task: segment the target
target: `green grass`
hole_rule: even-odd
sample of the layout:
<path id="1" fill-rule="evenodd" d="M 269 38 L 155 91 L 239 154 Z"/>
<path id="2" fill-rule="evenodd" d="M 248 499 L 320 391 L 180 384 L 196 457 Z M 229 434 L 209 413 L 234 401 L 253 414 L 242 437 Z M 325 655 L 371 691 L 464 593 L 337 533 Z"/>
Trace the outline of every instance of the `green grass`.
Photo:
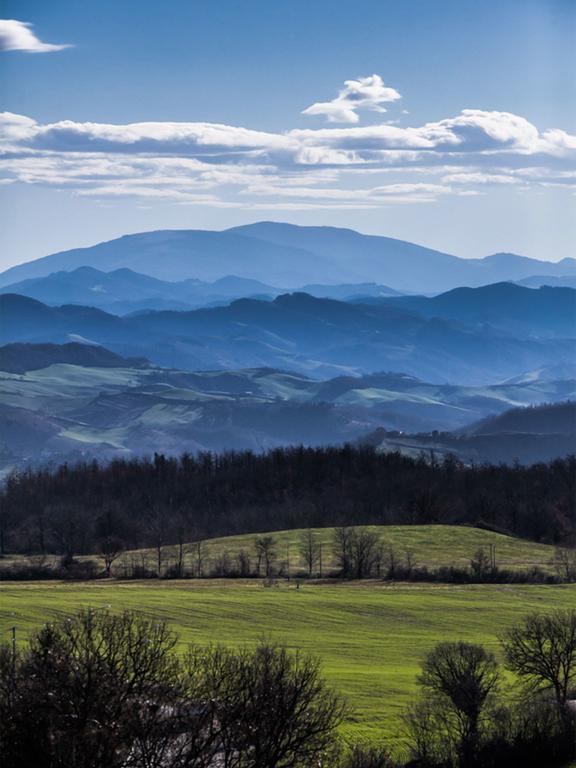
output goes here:
<path id="1" fill-rule="evenodd" d="M 367 526 L 368 530 L 376 532 L 385 546 L 392 548 L 400 559 L 404 558 L 408 549 L 415 565 L 433 568 L 450 565 L 468 567 L 472 556 L 481 548 L 488 550 L 490 545 L 495 545 L 497 565 L 502 568 L 527 569 L 537 566 L 545 570 L 550 570 L 550 562 L 554 554 L 554 547 L 470 527 L 442 525 L 418 525 L 414 526 Z M 226 551 L 232 559 L 243 549 L 255 561 L 254 543 L 260 534 L 248 534 L 207 540 L 206 545 L 208 556 L 207 571 L 214 561 Z M 305 563 L 299 552 L 303 531 L 298 529 L 270 533 L 275 538 L 278 562 L 289 559 L 291 573 L 306 570 Z M 328 572 L 335 567 L 332 550 L 334 528 L 313 529 L 318 542 L 322 544 L 322 556 L 324 572 Z M 153 569 L 156 563 L 156 553 L 151 549 L 126 554 L 123 559 L 126 564 L 132 561 L 143 562 Z M 164 553 L 165 563 L 175 560 L 175 549 L 169 546 Z M 192 567 L 194 560 L 193 548 L 189 547 L 185 565 Z M 118 560 L 116 568 L 119 573 L 122 567 L 122 560 Z"/>
<path id="2" fill-rule="evenodd" d="M 354 712 L 344 726 L 345 735 L 378 741 L 384 734 L 391 741 L 400 737 L 402 711 L 414 698 L 419 663 L 425 653 L 438 641 L 463 639 L 482 643 L 497 650 L 497 634 L 532 610 L 546 611 L 566 607 L 576 608 L 576 586 L 445 585 L 392 585 L 372 582 L 327 584 L 306 583 L 299 589 L 284 581 L 277 587 L 266 588 L 259 582 L 225 581 L 136 582 L 42 583 L 0 583 L 0 638 L 8 640 L 10 626 L 17 625 L 19 642 L 42 623 L 83 606 L 137 609 L 165 620 L 180 634 L 182 649 L 188 642 L 218 642 L 232 645 L 253 644 L 263 636 L 320 656 L 324 673 L 332 685 L 347 697 Z"/>

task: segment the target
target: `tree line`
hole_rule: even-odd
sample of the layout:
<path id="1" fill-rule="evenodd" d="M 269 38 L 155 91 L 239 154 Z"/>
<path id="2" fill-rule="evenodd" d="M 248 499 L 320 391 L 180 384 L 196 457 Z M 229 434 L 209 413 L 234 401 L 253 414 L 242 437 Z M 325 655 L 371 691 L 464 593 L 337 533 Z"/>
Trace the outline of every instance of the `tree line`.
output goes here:
<path id="1" fill-rule="evenodd" d="M 324 682 L 318 660 L 262 641 L 254 649 L 190 646 L 185 653 L 176 653 L 177 636 L 164 623 L 130 611 L 119 614 L 91 609 L 43 626 L 24 651 L 6 644 L 0 646 L 0 759 L 13 768 L 220 768 L 491 768 L 563 766 L 576 757 L 574 686 L 576 679 L 576 611 L 530 614 L 500 637 L 505 668 L 516 676 L 516 692 L 492 652 L 477 644 L 459 641 L 439 643 L 424 657 L 418 679 L 419 693 L 404 715 L 404 758 L 380 746 L 349 743 L 341 738 L 340 725 L 354 715 L 342 697 Z"/>
<path id="2" fill-rule="evenodd" d="M 218 455 L 208 453 L 175 457 L 156 455 L 153 459 L 117 460 L 103 466 L 95 462 L 18 472 L 10 476 L 0 492 L 0 555 L 10 552 L 44 555 L 52 552 L 65 557 L 124 549 L 154 548 L 161 561 L 163 547 L 219 536 L 296 528 L 382 524 L 476 524 L 538 541 L 553 543 L 571 542 L 576 530 L 576 458 L 571 456 L 548 463 L 529 466 L 482 465 L 466 466 L 451 457 L 438 461 L 433 457 L 414 459 L 395 453 L 381 453 L 370 447 L 278 448 L 265 454 L 241 452 Z"/>

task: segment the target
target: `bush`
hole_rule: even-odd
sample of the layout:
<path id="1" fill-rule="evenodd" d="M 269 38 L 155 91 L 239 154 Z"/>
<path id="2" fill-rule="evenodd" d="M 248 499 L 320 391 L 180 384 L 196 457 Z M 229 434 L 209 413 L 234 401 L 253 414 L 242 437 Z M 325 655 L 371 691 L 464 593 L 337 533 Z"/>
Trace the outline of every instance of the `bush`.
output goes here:
<path id="1" fill-rule="evenodd" d="M 354 745 L 341 761 L 339 768 L 394 768 L 397 764 L 393 762 L 388 753 L 383 748 L 359 745 Z"/>
<path id="2" fill-rule="evenodd" d="M 235 652 L 219 648 L 192 648 L 185 660 L 175 654 L 176 637 L 165 624 L 130 612 L 114 615 L 106 611 L 87 610 L 44 627 L 33 637 L 29 649 L 14 658 L 8 645 L 0 646 L 0 753 L 3 765 L 18 768 L 197 768 L 223 764 L 240 768 L 308 768 L 319 763 L 339 745 L 336 730 L 344 714 L 343 703 L 324 684 L 316 661 L 307 656 L 291 655 L 283 648 L 262 643 L 255 650 Z"/>

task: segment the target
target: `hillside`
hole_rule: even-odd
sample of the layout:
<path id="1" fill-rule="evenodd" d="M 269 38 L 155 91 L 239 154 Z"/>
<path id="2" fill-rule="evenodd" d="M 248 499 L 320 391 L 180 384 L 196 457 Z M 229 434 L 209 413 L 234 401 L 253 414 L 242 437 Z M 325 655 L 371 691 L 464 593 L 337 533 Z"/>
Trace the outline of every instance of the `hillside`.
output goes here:
<path id="1" fill-rule="evenodd" d="M 461 286 L 474 286 L 544 274 L 564 276 L 576 274 L 576 260 L 566 259 L 556 263 L 540 261 L 510 254 L 498 254 L 482 259 L 464 259 L 408 242 L 380 236 L 364 235 L 353 230 L 328 227 L 305 227 L 273 222 L 262 222 L 219 232 L 204 230 L 167 230 L 134 234 L 89 247 L 53 254 L 9 269 L 0 275 L 0 287 L 61 271 L 71 271 L 83 266 L 95 268 L 106 272 L 126 268 L 157 278 L 178 281 L 192 278 L 211 282 L 231 274 L 287 289 L 311 283 L 325 283 L 327 274 L 334 283 L 378 282 L 403 292 L 434 293 Z"/>
<path id="2" fill-rule="evenodd" d="M 347 376 L 321 381 L 299 374 L 267 368 L 192 373 L 158 368 L 143 362 L 126 360 L 101 348 L 77 344 L 59 346 L 15 344 L 0 348 L 0 449 L 4 471 L 23 463 L 53 460 L 72 460 L 81 456 L 103 458 L 200 450 L 252 449 L 258 451 L 289 444 L 315 445 L 355 440 L 381 427 L 410 433 L 458 429 L 516 406 L 576 398 L 575 379 L 551 381 L 541 377 L 500 385 L 473 387 L 435 384 L 402 374 L 382 373 L 359 377 Z M 19 429 L 28 436 L 25 441 L 17 434 Z"/>
<path id="3" fill-rule="evenodd" d="M 361 441 L 384 451 L 398 451 L 408 456 L 429 455 L 438 459 L 452 454 L 467 463 L 488 462 L 496 464 L 518 462 L 522 464 L 551 461 L 557 458 L 574 454 L 576 447 L 576 402 L 552 404 L 513 409 L 450 433 L 445 432 L 413 435 L 387 431 L 381 428 Z"/>
<path id="4" fill-rule="evenodd" d="M 18 343 L 10 344 L 0 347 L 0 371 L 12 373 L 23 373 L 30 371 L 42 369 L 57 364 L 66 364 L 90 368 L 119 368 L 123 367 L 142 368 L 150 364 L 144 359 L 124 358 L 102 347 L 72 342 L 63 345 L 51 344 L 26 344 Z"/>
<path id="5" fill-rule="evenodd" d="M 550 435 L 572 435 L 576 437 L 576 402 L 564 402 L 566 403 L 548 404 L 537 407 L 519 408 L 512 409 L 502 414 L 485 419 L 462 430 L 468 436 L 512 433 Z"/>
<path id="6" fill-rule="evenodd" d="M 489 551 L 491 546 L 495 548 L 497 566 L 503 569 L 517 569 L 528 570 L 534 567 L 550 570 L 555 548 L 550 545 L 535 543 L 494 532 L 471 527 L 444 525 L 400 525 L 380 526 L 374 525 L 361 528 L 377 535 L 386 549 L 394 551 L 399 561 L 404 561 L 408 552 L 414 565 L 435 569 L 445 566 L 468 568 L 470 561 L 480 548 Z M 205 567 L 207 574 L 223 556 L 228 556 L 232 564 L 242 551 L 251 559 L 255 559 L 255 541 L 263 535 L 270 535 L 274 538 L 277 562 L 286 570 L 288 564 L 292 575 L 307 573 L 306 562 L 301 553 L 302 541 L 305 534 L 311 532 L 317 545 L 322 546 L 322 568 L 325 576 L 338 567 L 333 552 L 334 528 L 314 528 L 270 532 L 266 534 L 249 534 L 210 539 L 205 542 L 206 556 Z M 157 555 L 155 549 L 127 551 L 117 562 L 113 573 L 121 577 L 124 568 L 137 561 L 154 571 Z M 196 557 L 194 543 L 186 543 L 184 567 L 193 571 Z M 166 567 L 173 562 L 177 553 L 177 547 L 167 547 L 164 556 Z"/>

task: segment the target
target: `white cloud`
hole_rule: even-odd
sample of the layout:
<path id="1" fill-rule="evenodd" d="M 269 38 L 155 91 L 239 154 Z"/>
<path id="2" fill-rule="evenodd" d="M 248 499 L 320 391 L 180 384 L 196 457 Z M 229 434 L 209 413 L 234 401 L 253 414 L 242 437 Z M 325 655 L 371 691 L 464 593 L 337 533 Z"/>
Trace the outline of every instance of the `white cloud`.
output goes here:
<path id="1" fill-rule="evenodd" d="M 443 181 L 452 184 L 456 184 L 475 185 L 479 184 L 483 185 L 498 184 L 506 185 L 507 184 L 516 184 L 521 183 L 521 179 L 517 178 L 513 175 L 504 173 L 500 174 L 492 173 L 486 173 L 479 171 L 477 172 L 448 174 L 442 178 Z"/>
<path id="2" fill-rule="evenodd" d="M 95 198 L 131 197 L 186 204 L 225 206 L 270 206 L 374 207 L 391 204 L 432 202 L 443 196 L 485 194 L 497 185 L 510 188 L 510 194 L 552 186 L 572 187 L 576 170 L 576 138 L 559 129 L 541 131 L 526 119 L 508 112 L 465 110 L 459 115 L 419 126 L 403 127 L 388 124 L 297 130 L 275 133 L 222 124 L 161 122 L 125 124 L 79 123 L 70 120 L 41 124 L 28 117 L 7 113 L 0 114 L 0 173 L 7 181 L 61 188 Z"/>
<path id="3" fill-rule="evenodd" d="M 68 44 L 50 44 L 42 42 L 32 31 L 32 24 L 16 20 L 10 20 L 0 19 L 0 51 L 24 51 L 33 53 L 56 52 L 72 46 Z"/>
<path id="4" fill-rule="evenodd" d="M 304 110 L 302 114 L 312 116 L 323 116 L 330 122 L 355 123 L 359 121 L 357 110 L 366 110 L 381 113 L 387 112 L 382 104 L 396 101 L 402 97 L 396 89 L 386 86 L 379 75 L 374 74 L 355 80 L 347 80 L 335 99 L 327 102 L 316 102 Z"/>

